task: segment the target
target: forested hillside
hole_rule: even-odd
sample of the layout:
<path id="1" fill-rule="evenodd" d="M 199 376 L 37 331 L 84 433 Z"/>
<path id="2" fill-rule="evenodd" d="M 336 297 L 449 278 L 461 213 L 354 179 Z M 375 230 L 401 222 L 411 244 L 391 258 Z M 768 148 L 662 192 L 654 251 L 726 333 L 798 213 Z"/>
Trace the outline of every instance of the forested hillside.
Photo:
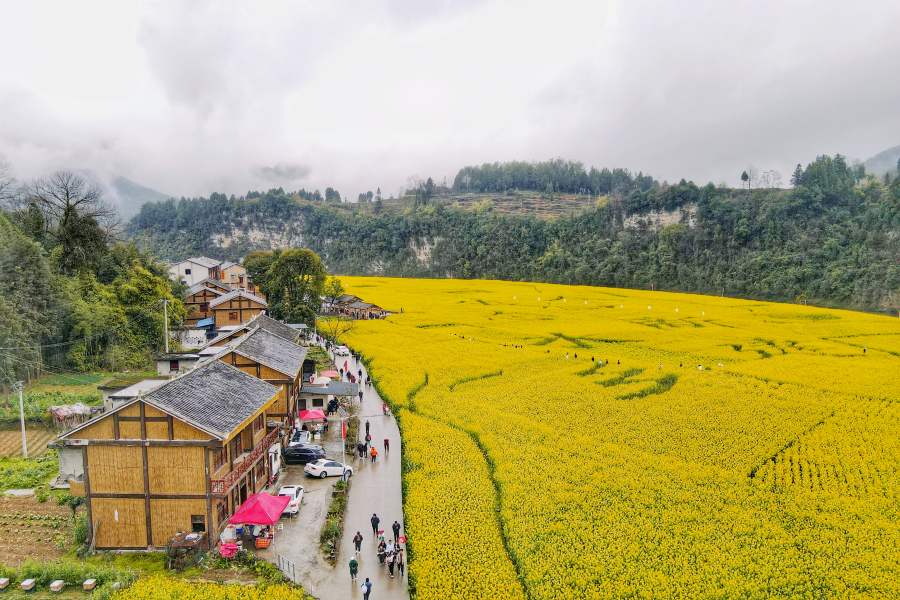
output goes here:
<path id="1" fill-rule="evenodd" d="M 273 190 L 255 199 L 213 197 L 147 204 L 131 222 L 130 235 L 140 247 L 169 260 L 202 253 L 222 259 L 238 259 L 256 249 L 305 246 L 319 253 L 330 273 L 359 275 L 377 273 L 392 276 L 512 279 L 692 292 L 794 302 L 805 297 L 809 302 L 876 311 L 900 310 L 900 186 L 868 178 L 857 168 L 851 168 L 841 156 L 820 158 L 792 175 L 792 190 L 735 189 L 683 182 L 664 186 L 643 175 L 623 177 L 607 186 L 597 173 L 598 190 L 589 186 L 582 198 L 582 208 L 549 219 L 494 210 L 510 194 L 464 205 L 449 197 L 416 196 L 413 203 L 332 204 L 309 201 Z M 481 190 L 503 190 L 519 181 L 471 167 L 468 173 Z M 577 178 L 570 184 L 535 179 L 533 186 L 549 188 L 540 195 L 544 202 L 554 202 L 554 194 L 581 186 Z"/>

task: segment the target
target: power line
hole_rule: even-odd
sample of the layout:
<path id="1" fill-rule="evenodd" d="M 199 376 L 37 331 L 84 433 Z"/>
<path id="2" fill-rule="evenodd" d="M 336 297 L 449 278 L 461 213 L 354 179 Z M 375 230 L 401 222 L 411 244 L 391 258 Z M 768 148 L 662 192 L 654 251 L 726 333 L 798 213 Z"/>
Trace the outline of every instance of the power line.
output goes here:
<path id="1" fill-rule="evenodd" d="M 83 338 L 74 341 L 43 345 L 12 347 L 0 347 L 0 350 L 32 350 L 48 348 L 66 347 L 80 343 L 86 343 L 110 333 L 120 330 L 137 321 L 146 317 L 152 309 L 158 307 L 163 300 L 159 300 L 145 309 L 137 316 L 129 320 L 123 324 L 114 328 Z"/>
<path id="2" fill-rule="evenodd" d="M 7 359 L 15 361 L 29 367 L 34 367 L 53 375 L 74 381 L 76 381 L 83 385 L 84 381 L 75 377 L 58 372 L 46 367 L 41 363 L 36 361 L 35 362 L 24 360 L 6 353 L 0 352 L 0 356 L 6 357 Z M 73 375 L 79 375 L 83 373 L 59 368 L 62 370 Z"/>

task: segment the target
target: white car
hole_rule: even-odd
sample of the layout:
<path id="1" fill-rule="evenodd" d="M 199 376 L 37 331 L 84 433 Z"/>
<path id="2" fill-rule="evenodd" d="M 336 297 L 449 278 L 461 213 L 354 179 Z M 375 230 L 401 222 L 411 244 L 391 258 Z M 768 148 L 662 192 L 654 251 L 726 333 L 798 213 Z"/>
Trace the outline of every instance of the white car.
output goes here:
<path id="1" fill-rule="evenodd" d="M 304 472 L 311 476 L 316 477 L 324 478 L 328 476 L 341 476 L 346 472 L 348 476 L 352 475 L 353 469 L 349 466 L 327 458 L 308 463 L 304 468 Z"/>
<path id="2" fill-rule="evenodd" d="M 283 513 L 288 513 L 292 515 L 298 514 L 304 493 L 304 489 L 302 486 L 294 485 L 288 485 L 280 488 L 277 496 L 284 496 L 290 498 L 290 501 L 284 509 Z"/>
<path id="3" fill-rule="evenodd" d="M 350 356 L 350 352 L 348 348 L 345 346 L 339 346 L 334 349 L 334 354 L 337 356 Z"/>

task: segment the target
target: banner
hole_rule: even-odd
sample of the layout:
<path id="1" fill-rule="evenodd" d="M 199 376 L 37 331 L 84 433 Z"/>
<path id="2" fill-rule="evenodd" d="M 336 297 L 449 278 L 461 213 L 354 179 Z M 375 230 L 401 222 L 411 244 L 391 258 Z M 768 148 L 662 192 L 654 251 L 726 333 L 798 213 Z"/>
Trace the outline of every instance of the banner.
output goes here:
<path id="1" fill-rule="evenodd" d="M 346 440 L 346 422 L 344 421 L 341 422 L 342 432 L 342 439 L 345 440 Z"/>

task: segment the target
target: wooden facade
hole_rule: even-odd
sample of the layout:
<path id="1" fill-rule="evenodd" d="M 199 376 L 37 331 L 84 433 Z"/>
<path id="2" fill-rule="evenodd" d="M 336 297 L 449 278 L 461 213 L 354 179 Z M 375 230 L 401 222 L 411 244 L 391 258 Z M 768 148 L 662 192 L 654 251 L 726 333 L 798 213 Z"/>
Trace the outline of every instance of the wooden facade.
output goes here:
<path id="1" fill-rule="evenodd" d="M 188 313 L 185 319 L 185 328 L 195 328 L 200 320 L 213 316 L 209 304 L 225 293 L 205 286 L 201 286 L 200 290 L 188 296 L 184 301 L 184 303 Z"/>
<path id="2" fill-rule="evenodd" d="M 275 402 L 268 411 L 269 418 L 276 419 L 287 425 L 291 425 L 296 411 L 297 399 L 302 383 L 302 371 L 293 374 L 284 373 L 248 358 L 240 353 L 240 347 L 236 350 L 219 357 L 222 361 L 272 385 L 280 387 Z"/>
<path id="3" fill-rule="evenodd" d="M 227 294 L 218 298 L 218 302 L 210 305 L 215 319 L 215 324 L 217 328 L 228 326 L 239 325 L 256 315 L 264 312 L 267 308 L 266 302 L 260 298 L 243 293 L 237 293 Z"/>
<path id="4" fill-rule="evenodd" d="M 96 528 L 95 545 L 97 549 L 136 549 L 161 548 L 179 531 L 206 531 L 212 544 L 227 524 L 227 520 L 249 495 L 264 490 L 269 474 L 268 449 L 280 440 L 280 429 L 267 427 L 268 414 L 279 399 L 279 391 L 227 435 L 213 434 L 192 423 L 170 414 L 147 398 L 139 398 L 67 433 L 52 445 L 81 450 L 83 465 L 83 487 L 88 519 Z M 273 390 L 267 386 L 266 397 Z"/>

